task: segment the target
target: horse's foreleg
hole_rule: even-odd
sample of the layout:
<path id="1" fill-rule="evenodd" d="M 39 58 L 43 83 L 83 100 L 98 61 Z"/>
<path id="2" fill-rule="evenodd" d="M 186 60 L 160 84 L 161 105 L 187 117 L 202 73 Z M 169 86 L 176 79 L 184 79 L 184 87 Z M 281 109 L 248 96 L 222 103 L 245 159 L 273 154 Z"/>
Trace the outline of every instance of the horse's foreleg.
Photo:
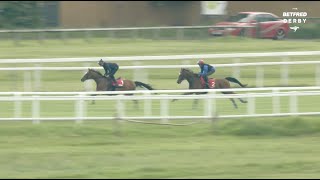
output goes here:
<path id="1" fill-rule="evenodd" d="M 198 99 L 194 99 L 192 107 L 192 109 L 196 109 L 198 105 Z"/>
<path id="2" fill-rule="evenodd" d="M 91 104 L 95 104 L 95 100 L 92 100 Z M 96 96 L 96 94 L 92 94 L 91 96 Z"/>

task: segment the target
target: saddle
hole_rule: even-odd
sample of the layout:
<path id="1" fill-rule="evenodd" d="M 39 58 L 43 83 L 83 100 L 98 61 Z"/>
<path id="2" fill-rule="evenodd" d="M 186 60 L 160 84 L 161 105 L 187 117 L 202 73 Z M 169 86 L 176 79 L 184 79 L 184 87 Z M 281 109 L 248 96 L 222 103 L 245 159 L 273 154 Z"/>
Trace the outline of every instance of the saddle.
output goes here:
<path id="1" fill-rule="evenodd" d="M 117 84 L 114 82 L 112 82 L 112 85 L 115 86 L 122 87 L 124 84 L 123 79 L 120 77 L 116 79 Z"/>
<path id="2" fill-rule="evenodd" d="M 215 79 L 213 78 L 208 78 L 209 89 L 210 88 L 211 89 L 215 88 Z M 202 88 L 205 88 L 206 87 L 205 84 L 206 83 L 203 77 L 201 75 L 200 79 Z"/>

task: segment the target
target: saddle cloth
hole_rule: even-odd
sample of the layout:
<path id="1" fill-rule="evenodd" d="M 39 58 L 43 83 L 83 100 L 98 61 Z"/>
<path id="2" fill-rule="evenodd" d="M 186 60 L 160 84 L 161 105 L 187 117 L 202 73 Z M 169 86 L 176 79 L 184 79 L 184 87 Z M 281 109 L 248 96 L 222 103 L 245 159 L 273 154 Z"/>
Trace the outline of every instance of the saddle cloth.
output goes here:
<path id="1" fill-rule="evenodd" d="M 124 85 L 123 80 L 120 76 L 117 80 L 116 78 L 117 83 L 116 85 L 113 81 L 113 86 L 123 86 Z"/>
<path id="2" fill-rule="evenodd" d="M 213 78 L 209 78 L 208 80 L 209 88 L 211 89 L 215 88 L 215 79 Z M 202 89 L 203 88 L 205 88 L 205 81 L 201 75 L 200 81 L 201 80 Z"/>

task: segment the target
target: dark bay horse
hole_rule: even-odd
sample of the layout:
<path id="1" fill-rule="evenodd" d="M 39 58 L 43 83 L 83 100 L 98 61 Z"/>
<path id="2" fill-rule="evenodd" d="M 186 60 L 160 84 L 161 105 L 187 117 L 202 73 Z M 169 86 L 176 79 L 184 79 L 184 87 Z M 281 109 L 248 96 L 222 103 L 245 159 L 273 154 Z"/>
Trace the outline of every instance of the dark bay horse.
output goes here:
<path id="1" fill-rule="evenodd" d="M 123 82 L 123 86 L 115 88 L 112 85 L 112 81 L 110 77 L 106 77 L 102 75 L 99 71 L 92 69 L 88 68 L 88 70 L 85 75 L 81 78 L 82 83 L 83 82 L 89 79 L 93 79 L 96 83 L 96 91 L 114 91 L 112 90 L 119 91 L 127 91 L 136 90 L 136 88 L 137 86 L 146 88 L 146 89 L 150 90 L 154 90 L 150 85 L 137 81 L 133 81 L 124 79 Z M 137 106 L 137 100 L 134 100 L 134 101 Z M 134 95 L 132 94 L 125 94 L 128 95 Z M 92 102 L 94 105 L 94 100 Z"/>
<path id="2" fill-rule="evenodd" d="M 187 80 L 189 84 L 189 89 L 206 89 L 198 76 L 198 74 L 194 73 L 189 69 L 183 68 L 181 68 L 177 82 L 179 85 L 183 80 Z M 229 81 L 235 83 L 239 84 L 241 87 L 245 87 L 248 85 L 244 85 L 239 81 L 235 78 L 231 77 L 227 77 L 223 79 L 215 79 L 214 82 L 214 89 L 225 89 L 230 88 L 230 84 Z M 205 94 L 208 92 L 186 92 L 188 93 L 184 93 L 184 95 L 193 94 Z M 233 98 L 230 98 L 235 108 L 237 108 L 237 104 L 235 102 Z M 221 92 L 224 94 L 236 94 L 233 92 L 229 91 L 226 92 Z M 194 108 L 197 103 L 198 103 L 198 99 L 195 99 L 193 105 Z M 240 98 L 237 98 L 243 103 L 247 103 L 247 101 Z M 212 82 L 212 78 L 210 78 L 209 80 L 210 84 Z"/>

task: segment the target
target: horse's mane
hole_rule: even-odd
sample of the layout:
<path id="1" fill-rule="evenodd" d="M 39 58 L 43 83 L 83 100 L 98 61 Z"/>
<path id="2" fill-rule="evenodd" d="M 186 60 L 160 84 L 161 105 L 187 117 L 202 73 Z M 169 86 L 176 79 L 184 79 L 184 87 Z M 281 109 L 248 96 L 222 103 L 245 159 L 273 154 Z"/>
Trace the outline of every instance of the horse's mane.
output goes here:
<path id="1" fill-rule="evenodd" d="M 90 69 L 90 70 L 95 72 L 101 76 L 103 76 L 103 74 L 97 70 L 94 69 Z"/>
<path id="2" fill-rule="evenodd" d="M 182 68 L 182 69 L 187 71 L 194 75 L 198 75 L 191 70 L 192 69 L 187 68 Z"/>

